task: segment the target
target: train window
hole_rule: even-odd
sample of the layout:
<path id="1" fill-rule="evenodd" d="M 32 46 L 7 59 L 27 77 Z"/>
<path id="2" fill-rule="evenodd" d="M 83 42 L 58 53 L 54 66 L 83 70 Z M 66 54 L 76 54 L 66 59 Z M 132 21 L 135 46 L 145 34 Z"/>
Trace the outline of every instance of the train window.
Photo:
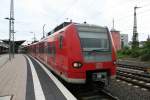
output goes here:
<path id="1" fill-rule="evenodd" d="M 109 46 L 110 45 L 109 42 L 108 36 L 106 32 L 102 33 L 103 32 L 85 32 L 81 31 L 80 33 L 79 31 L 80 41 L 81 39 L 81 44 L 83 48 L 84 49 L 93 50 L 98 49 L 100 49 L 103 50 L 101 49 L 105 50 L 103 49 L 108 50 L 110 49 Z"/>
<path id="2" fill-rule="evenodd" d="M 36 53 L 36 46 L 34 46 L 34 53 Z"/>
<path id="3" fill-rule="evenodd" d="M 36 53 L 38 53 L 38 46 L 36 46 Z"/>
<path id="4" fill-rule="evenodd" d="M 41 52 L 42 53 L 44 53 L 44 47 L 40 48 L 42 49 Z"/>
<path id="5" fill-rule="evenodd" d="M 38 48 L 39 54 L 41 52 L 40 48 L 40 44 Z"/>
<path id="6" fill-rule="evenodd" d="M 42 53 L 44 52 L 43 44 L 41 43 L 39 46 L 39 52 Z"/>
<path id="7" fill-rule="evenodd" d="M 55 56 L 56 52 L 56 49 L 54 43 L 52 46 L 52 56 Z"/>
<path id="8" fill-rule="evenodd" d="M 39 54 L 41 52 L 40 47 L 38 48 L 39 50 Z"/>
<path id="9" fill-rule="evenodd" d="M 59 39 L 59 48 L 62 49 L 63 47 L 63 36 L 60 36 Z"/>
<path id="10" fill-rule="evenodd" d="M 47 48 L 47 51 L 48 55 L 51 55 L 51 50 L 52 52 L 51 47 L 51 45 L 49 44 Z"/>
<path id="11" fill-rule="evenodd" d="M 85 48 L 95 48 L 108 49 L 109 48 L 108 41 L 105 39 L 89 38 L 81 38 L 82 47 Z"/>
<path id="12" fill-rule="evenodd" d="M 40 46 L 39 51 L 41 54 L 41 48 Z"/>

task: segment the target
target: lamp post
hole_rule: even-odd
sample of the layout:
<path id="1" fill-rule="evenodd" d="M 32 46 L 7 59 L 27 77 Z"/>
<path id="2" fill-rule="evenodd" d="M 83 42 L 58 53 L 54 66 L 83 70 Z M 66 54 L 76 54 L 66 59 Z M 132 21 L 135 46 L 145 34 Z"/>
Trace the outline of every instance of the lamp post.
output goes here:
<path id="1" fill-rule="evenodd" d="M 32 33 L 34 35 L 33 38 L 33 43 L 36 41 L 35 34 L 34 32 L 29 32 Z"/>
<path id="2" fill-rule="evenodd" d="M 45 38 L 45 30 L 44 29 L 46 24 L 44 24 L 43 27 L 43 38 Z"/>

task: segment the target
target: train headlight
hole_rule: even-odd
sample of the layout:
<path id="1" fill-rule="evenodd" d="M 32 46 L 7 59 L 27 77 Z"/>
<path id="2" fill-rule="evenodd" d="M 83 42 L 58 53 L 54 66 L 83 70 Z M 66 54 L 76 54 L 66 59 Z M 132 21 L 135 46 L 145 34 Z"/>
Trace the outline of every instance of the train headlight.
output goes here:
<path id="1" fill-rule="evenodd" d="M 81 68 L 82 66 L 83 65 L 79 62 L 74 62 L 73 65 L 74 68 Z"/>

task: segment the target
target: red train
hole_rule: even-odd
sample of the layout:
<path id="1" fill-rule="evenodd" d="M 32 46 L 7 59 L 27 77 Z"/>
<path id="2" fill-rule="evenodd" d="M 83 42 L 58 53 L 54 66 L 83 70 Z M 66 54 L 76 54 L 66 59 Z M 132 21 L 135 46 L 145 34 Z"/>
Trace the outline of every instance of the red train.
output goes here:
<path id="1" fill-rule="evenodd" d="M 110 80 L 110 79 L 115 77 L 116 73 L 116 57 L 114 47 L 111 36 L 109 32 L 107 27 L 95 26 L 97 25 L 82 24 L 70 22 L 64 22 L 64 23 L 58 26 L 51 32 L 52 34 L 48 36 L 40 41 L 32 44 L 27 47 L 28 48 L 28 52 L 33 56 L 37 58 L 47 65 L 50 69 L 67 82 L 69 83 L 73 83 L 84 84 L 88 82 L 97 82 L 101 81 L 105 82 Z"/>

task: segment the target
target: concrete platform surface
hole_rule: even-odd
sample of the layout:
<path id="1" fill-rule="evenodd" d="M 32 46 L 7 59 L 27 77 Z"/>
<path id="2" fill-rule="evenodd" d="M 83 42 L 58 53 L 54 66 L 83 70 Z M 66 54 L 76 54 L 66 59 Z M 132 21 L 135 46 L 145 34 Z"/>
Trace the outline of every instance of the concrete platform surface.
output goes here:
<path id="1" fill-rule="evenodd" d="M 34 58 L 33 58 L 29 56 L 20 54 L 16 54 L 14 60 L 13 58 L 10 62 L 8 59 L 8 55 L 1 55 L 0 58 L 0 100 L 10 100 L 10 96 L 11 98 L 11 100 L 77 100 L 65 87 L 51 72 L 51 71 L 47 69 L 44 65 Z M 3 97 L 6 96 L 8 97 Z"/>
<path id="2" fill-rule="evenodd" d="M 15 58 L 10 61 L 8 61 L 8 55 L 2 55 L 0 58 L 0 66 L 1 64 L 0 69 L 0 96 L 7 96 L 5 95 L 13 96 L 13 100 L 25 100 L 26 88 L 27 71 L 27 67 L 25 66 L 27 66 L 26 59 L 21 55 L 15 55 Z"/>

